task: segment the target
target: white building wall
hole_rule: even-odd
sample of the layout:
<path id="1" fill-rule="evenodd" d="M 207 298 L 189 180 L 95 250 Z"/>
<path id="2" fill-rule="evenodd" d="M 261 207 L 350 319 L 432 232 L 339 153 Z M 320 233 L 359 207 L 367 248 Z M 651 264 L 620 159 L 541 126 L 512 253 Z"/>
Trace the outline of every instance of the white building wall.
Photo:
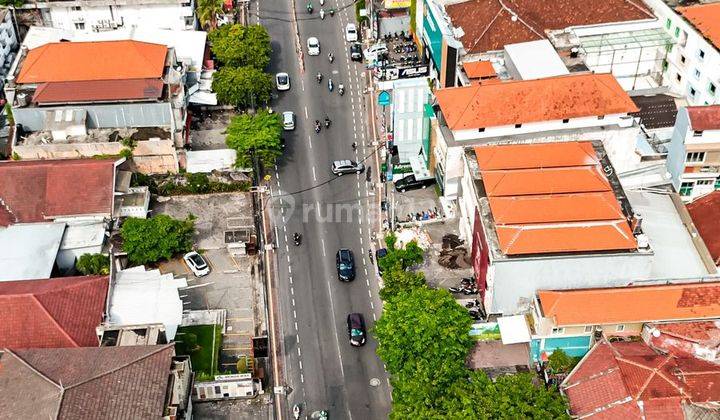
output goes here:
<path id="1" fill-rule="evenodd" d="M 667 57 L 668 65 L 664 75 L 666 80 L 664 84 L 670 87 L 672 91 L 686 97 L 690 105 L 720 104 L 720 52 L 712 45 L 690 24 L 661 0 L 644 0 L 658 18 L 659 22 L 669 35 L 675 39 L 677 43 Z M 715 93 L 711 92 L 711 82 L 715 87 Z M 704 57 L 700 59 L 700 51 L 704 51 Z"/>
<path id="2" fill-rule="evenodd" d="M 613 115 L 570 118 L 566 123 L 561 120 L 555 120 L 525 123 L 518 127 L 514 125 L 509 125 L 489 127 L 484 127 L 484 132 L 477 129 L 457 130 L 453 131 L 454 136 L 456 141 L 462 141 L 480 139 L 492 137 L 508 136 L 559 130 L 567 130 L 614 125 L 625 127 L 631 126 L 633 122 L 632 118 L 624 114 L 611 114 Z"/>
<path id="3" fill-rule="evenodd" d="M 16 52 L 18 48 L 18 40 L 9 10 L 6 10 L 5 19 L 0 24 L 0 75 L 4 80 L 4 77 L 7 73 L 15 57 L 14 52 Z"/>
<path id="4" fill-rule="evenodd" d="M 95 26 L 106 27 L 113 23 L 119 26 L 128 27 L 132 26 L 174 30 L 191 30 L 196 29 L 196 23 L 193 0 L 187 0 L 187 3 L 176 2 L 178 3 L 154 4 L 97 5 L 68 6 L 61 3 L 65 2 L 52 2 L 48 4 L 49 12 L 50 22 L 45 22 L 46 25 L 65 30 L 72 31 L 80 30 L 92 31 Z"/>

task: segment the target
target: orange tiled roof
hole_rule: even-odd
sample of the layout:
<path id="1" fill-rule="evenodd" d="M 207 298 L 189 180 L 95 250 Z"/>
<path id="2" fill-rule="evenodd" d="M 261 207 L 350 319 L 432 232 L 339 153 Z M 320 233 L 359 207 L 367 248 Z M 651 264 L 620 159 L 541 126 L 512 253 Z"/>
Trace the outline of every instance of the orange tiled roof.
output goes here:
<path id="1" fill-rule="evenodd" d="M 596 325 L 621 323 L 720 318 L 720 283 L 694 283 L 690 284 L 666 285 L 556 291 L 539 291 L 538 295 L 544 315 L 553 318 L 559 327 L 574 325 Z"/>
<path id="2" fill-rule="evenodd" d="M 475 62 L 469 62 L 463 63 L 463 68 L 469 79 L 493 77 L 496 76 L 496 72 L 491 62 L 489 61 L 477 61 Z"/>
<path id="3" fill-rule="evenodd" d="M 609 182 L 604 174 L 592 144 L 587 142 L 534 144 L 490 146 L 475 147 L 475 153 L 492 214 L 501 251 L 507 255 L 515 255 L 572 252 L 582 252 L 635 249 L 637 244 Z"/>
<path id="4" fill-rule="evenodd" d="M 640 111 L 611 74 L 589 74 L 585 73 L 532 80 L 511 81 L 488 84 L 476 84 L 470 86 L 440 89 L 436 91 L 436 97 L 449 127 L 453 130 L 471 129 L 582 117 L 629 113 Z"/>
<path id="5" fill-rule="evenodd" d="M 720 48 L 720 3 L 712 3 L 710 4 L 702 4 L 686 7 L 679 7 L 675 9 L 686 18 L 690 23 L 694 25 L 701 34 L 713 44 L 716 48 Z"/>
<path id="6" fill-rule="evenodd" d="M 24 61 L 17 79 L 17 83 L 31 83 L 108 80 L 141 79 L 162 78 L 168 49 L 167 46 L 131 40 L 122 41 L 72 42 L 49 43 L 29 51 Z"/>

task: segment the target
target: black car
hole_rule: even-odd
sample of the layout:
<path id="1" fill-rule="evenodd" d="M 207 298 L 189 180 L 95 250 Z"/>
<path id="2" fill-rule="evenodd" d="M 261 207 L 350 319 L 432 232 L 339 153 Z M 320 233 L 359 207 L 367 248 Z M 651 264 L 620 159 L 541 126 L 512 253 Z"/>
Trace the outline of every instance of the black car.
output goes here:
<path id="1" fill-rule="evenodd" d="M 347 325 L 349 337 L 350 344 L 357 347 L 365 345 L 366 340 L 366 330 L 364 320 L 362 314 L 358 313 L 350 313 L 347 318 Z"/>
<path id="2" fill-rule="evenodd" d="M 404 192 L 408 190 L 418 189 L 427 187 L 435 184 L 435 179 L 434 177 L 417 180 L 414 175 L 409 175 L 395 182 L 395 187 L 396 191 L 400 192 Z"/>
<path id="3" fill-rule="evenodd" d="M 350 57 L 352 61 L 356 61 L 361 62 L 363 58 L 362 52 L 362 48 L 361 44 L 357 43 L 355 43 L 350 46 Z"/>
<path id="4" fill-rule="evenodd" d="M 339 249 L 336 255 L 336 265 L 339 279 L 343 281 L 351 281 L 355 279 L 355 270 L 353 254 L 351 250 L 347 249 Z"/>

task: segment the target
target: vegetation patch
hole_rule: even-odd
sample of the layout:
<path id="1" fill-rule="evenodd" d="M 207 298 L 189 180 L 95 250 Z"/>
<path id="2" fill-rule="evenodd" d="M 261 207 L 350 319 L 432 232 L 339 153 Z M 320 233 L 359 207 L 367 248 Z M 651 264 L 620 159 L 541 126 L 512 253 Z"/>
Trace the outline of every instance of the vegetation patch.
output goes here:
<path id="1" fill-rule="evenodd" d="M 186 355 L 190 356 L 193 369 L 196 374 L 196 381 L 206 381 L 213 380 L 214 376 L 221 373 L 218 369 L 220 348 L 222 344 L 222 327 L 219 325 L 199 325 L 195 326 L 182 326 L 178 328 L 175 340 L 176 353 L 179 355 Z"/>

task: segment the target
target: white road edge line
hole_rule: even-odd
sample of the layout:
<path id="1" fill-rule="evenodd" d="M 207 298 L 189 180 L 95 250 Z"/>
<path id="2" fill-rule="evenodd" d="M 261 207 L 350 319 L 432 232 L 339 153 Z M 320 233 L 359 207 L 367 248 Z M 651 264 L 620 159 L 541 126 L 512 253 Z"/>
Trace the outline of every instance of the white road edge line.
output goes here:
<path id="1" fill-rule="evenodd" d="M 316 174 L 316 170 L 314 166 L 312 168 L 313 180 L 316 181 L 317 181 Z"/>
<path id="2" fill-rule="evenodd" d="M 321 239 L 322 247 L 322 252 L 324 257 L 326 256 L 326 252 L 324 239 Z"/>

